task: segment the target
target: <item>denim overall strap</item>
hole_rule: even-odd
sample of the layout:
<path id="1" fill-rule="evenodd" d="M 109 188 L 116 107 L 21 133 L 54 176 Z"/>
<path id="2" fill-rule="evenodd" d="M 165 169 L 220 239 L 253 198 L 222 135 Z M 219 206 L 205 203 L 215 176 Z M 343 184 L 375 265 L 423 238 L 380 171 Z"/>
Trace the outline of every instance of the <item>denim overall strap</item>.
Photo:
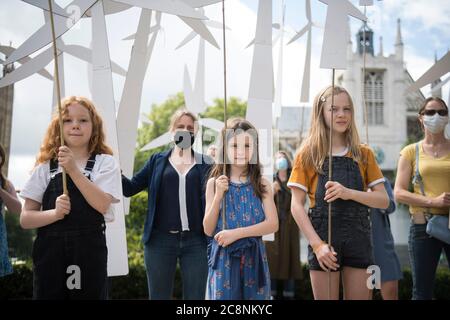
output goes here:
<path id="1" fill-rule="evenodd" d="M 56 222 L 38 229 L 38 233 L 49 232 L 55 233 L 73 231 L 83 229 L 91 229 L 103 231 L 104 227 L 104 219 L 102 214 L 89 205 L 70 177 L 68 175 L 67 180 L 68 190 L 71 203 L 71 211 L 65 218 Z M 58 169 L 56 161 L 52 160 L 50 163 L 50 178 L 51 178 L 43 197 L 42 206 L 43 210 L 55 209 L 55 201 L 62 193 L 62 173 L 56 173 Z M 95 155 L 92 155 L 88 160 L 84 171 L 87 178 L 90 179 L 90 175 L 95 162 Z"/>
<path id="2" fill-rule="evenodd" d="M 333 157 L 333 170 L 332 181 L 338 182 L 344 186 L 344 187 L 360 191 L 364 191 L 364 186 L 358 163 L 353 159 L 349 157 Z M 328 181 L 328 175 L 324 173 L 328 172 L 329 161 L 326 157 L 322 168 L 322 172 L 319 176 L 315 197 L 315 207 L 310 209 L 310 215 L 318 216 L 322 216 L 324 217 L 328 215 L 328 203 L 324 200 L 326 190 L 325 185 Z M 354 215 L 360 216 L 362 211 L 368 213 L 368 207 L 352 200 L 338 199 L 332 202 L 332 215 L 345 215 L 349 216 Z"/>

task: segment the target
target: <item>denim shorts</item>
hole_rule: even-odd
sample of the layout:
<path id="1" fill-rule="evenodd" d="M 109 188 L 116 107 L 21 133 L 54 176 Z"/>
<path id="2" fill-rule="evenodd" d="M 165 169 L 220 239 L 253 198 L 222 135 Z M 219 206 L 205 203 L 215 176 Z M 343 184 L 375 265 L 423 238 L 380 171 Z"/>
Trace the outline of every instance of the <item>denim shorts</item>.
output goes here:
<path id="1" fill-rule="evenodd" d="M 331 242 L 333 247 L 337 254 L 337 262 L 339 267 L 337 271 L 341 270 L 344 266 L 365 269 L 374 263 L 371 235 L 371 227 L 370 220 L 368 215 L 348 216 L 342 215 L 332 215 L 332 227 Z M 316 232 L 323 241 L 328 242 L 328 217 L 323 215 L 321 216 L 310 216 L 311 222 Z M 310 270 L 324 271 L 320 266 L 311 246 L 308 246 L 308 260 Z"/>

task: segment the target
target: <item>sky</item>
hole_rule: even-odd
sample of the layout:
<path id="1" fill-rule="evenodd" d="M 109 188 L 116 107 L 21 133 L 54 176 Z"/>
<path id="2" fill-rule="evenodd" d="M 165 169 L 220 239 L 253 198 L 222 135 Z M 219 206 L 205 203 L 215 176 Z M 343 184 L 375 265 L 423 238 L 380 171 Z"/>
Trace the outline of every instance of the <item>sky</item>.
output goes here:
<path id="1" fill-rule="evenodd" d="M 405 64 L 413 79 L 418 79 L 434 62 L 434 56 L 441 57 L 450 49 L 450 0 L 386 0 L 374 2 L 374 6 L 367 7 L 368 22 L 374 33 L 375 52 L 379 52 L 379 36 L 383 37 L 384 56 L 393 54 L 397 27 L 397 18 L 401 19 Z M 51 116 L 52 104 L 52 82 L 38 75 L 34 75 L 15 84 L 15 91 L 9 177 L 18 189 L 23 186 L 34 163 L 34 159 Z M 149 113 L 153 104 L 161 103 L 171 95 L 182 91 L 184 65 L 188 67 L 191 77 L 194 77 L 199 42 L 197 38 L 178 50 L 174 49 L 191 30 L 178 17 L 164 14 L 162 20 L 163 30 L 158 36 L 145 79 L 140 112 Z M 226 23 L 231 30 L 227 31 L 227 77 L 228 95 L 247 100 L 253 51 L 252 47 L 246 49 L 247 44 L 253 39 L 256 25 L 257 0 L 226 0 Z M 18 46 L 44 24 L 43 11 L 19 0 L 1 0 L 0 5 L 0 44 Z M 108 39 L 111 59 L 127 70 L 132 42 L 121 40 L 136 31 L 140 9 L 133 8 L 107 17 Z M 306 41 L 305 36 L 284 48 L 282 102 L 286 107 L 299 105 Z M 323 28 L 314 27 L 312 33 L 312 51 L 310 100 L 323 87 L 331 82 L 331 71 L 318 68 L 327 6 L 318 0 L 311 0 L 313 21 Z M 223 98 L 223 51 L 206 44 L 206 100 L 209 104 L 216 98 Z M 87 63 L 65 54 L 65 76 L 66 94 L 90 96 Z M 306 23 L 304 0 L 285 0 L 286 8 L 284 44 L 288 42 Z M 85 18 L 62 37 L 65 43 L 89 46 L 91 29 L 90 20 Z M 205 8 L 205 14 L 212 20 L 221 21 L 221 4 L 215 4 Z M 124 83 L 124 77 L 113 75 L 115 101 L 119 101 Z M 273 0 L 273 22 L 281 22 L 281 0 Z M 354 37 L 362 22 L 351 17 L 350 22 L 353 45 L 355 49 Z M 273 51 L 275 78 L 278 71 L 278 44 Z M 218 29 L 211 30 L 218 43 L 222 44 L 222 31 Z M 449 83 L 444 87 L 443 96 L 446 101 L 449 96 Z M 429 96 L 430 90 L 428 86 L 421 89 L 425 96 Z M 61 0 L 56 2 L 64 7 L 71 1 Z M 45 68 L 53 74 L 53 62 Z M 359 1 L 351 0 L 356 7 Z"/>

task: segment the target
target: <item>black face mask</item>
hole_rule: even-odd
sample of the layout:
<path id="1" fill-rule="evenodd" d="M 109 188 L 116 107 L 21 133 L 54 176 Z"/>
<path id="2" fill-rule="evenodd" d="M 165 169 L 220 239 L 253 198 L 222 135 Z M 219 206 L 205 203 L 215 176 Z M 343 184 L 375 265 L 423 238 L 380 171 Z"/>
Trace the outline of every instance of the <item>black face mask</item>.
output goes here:
<path id="1" fill-rule="evenodd" d="M 194 143 L 195 138 L 194 133 L 193 133 L 189 131 L 180 130 L 176 132 L 174 136 L 174 141 L 177 146 L 182 149 L 187 149 L 191 147 Z"/>

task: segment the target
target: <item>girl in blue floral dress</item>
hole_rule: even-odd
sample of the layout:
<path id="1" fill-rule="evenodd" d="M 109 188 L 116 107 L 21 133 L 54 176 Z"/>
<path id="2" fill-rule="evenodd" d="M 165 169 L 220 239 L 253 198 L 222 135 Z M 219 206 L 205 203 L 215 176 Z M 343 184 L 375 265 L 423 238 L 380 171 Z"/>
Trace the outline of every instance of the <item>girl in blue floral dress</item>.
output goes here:
<path id="1" fill-rule="evenodd" d="M 239 119 L 232 120 L 226 132 L 222 134 L 226 142 L 227 158 L 226 165 L 223 160 L 223 149 L 219 154 L 217 163 L 213 168 L 206 189 L 206 208 L 203 224 L 205 233 L 213 238 L 209 255 L 209 267 L 207 289 L 207 299 L 214 300 L 266 300 L 270 299 L 270 278 L 266 252 L 262 239 L 263 235 L 276 232 L 278 228 L 278 219 L 270 182 L 262 177 L 258 154 L 258 136 L 255 128 L 247 121 Z M 223 224 L 222 207 L 224 195 L 226 203 L 225 226 Z M 225 165 L 226 174 L 222 174 Z"/>
<path id="2" fill-rule="evenodd" d="M 6 158 L 4 150 L 0 144 L 0 277 L 2 277 L 11 274 L 13 271 L 11 263 L 9 257 L 8 253 L 8 249 L 6 227 L 4 220 L 3 212 L 3 204 L 7 207 L 9 212 L 19 214 L 21 211 L 21 204 L 17 197 L 15 189 L 11 182 L 3 176 L 2 171 Z"/>

